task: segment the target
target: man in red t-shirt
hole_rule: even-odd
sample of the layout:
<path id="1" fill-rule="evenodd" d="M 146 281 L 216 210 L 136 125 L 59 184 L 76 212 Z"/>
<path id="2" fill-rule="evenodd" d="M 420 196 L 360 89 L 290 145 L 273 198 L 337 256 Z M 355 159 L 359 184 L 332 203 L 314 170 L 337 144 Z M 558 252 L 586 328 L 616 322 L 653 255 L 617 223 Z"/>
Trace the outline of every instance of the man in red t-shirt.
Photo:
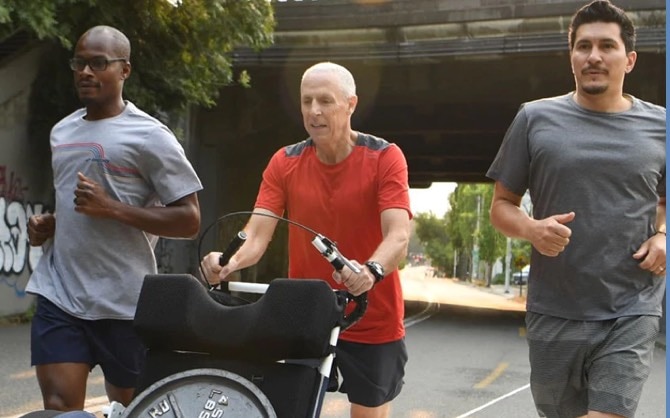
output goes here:
<path id="1" fill-rule="evenodd" d="M 357 104 L 354 78 L 346 68 L 330 62 L 323 62 L 310 67 L 303 75 L 300 89 L 303 124 L 310 137 L 303 141 L 283 148 L 276 152 L 265 169 L 254 209 L 255 213 L 280 216 L 286 211 L 289 219 L 309 227 L 337 242 L 339 250 L 361 271 L 357 274 L 347 267 L 339 272 L 333 272 L 332 266 L 317 253 L 311 243 L 313 236 L 299 228 L 289 226 L 289 278 L 321 278 L 328 281 L 333 288 L 345 289 L 356 296 L 368 291 L 369 307 L 360 321 L 341 335 L 337 347 L 336 363 L 344 381 L 339 390 L 348 394 L 352 418 L 382 418 L 390 416 L 390 403 L 399 393 L 402 387 L 407 354 L 404 341 L 404 306 L 397 265 L 406 255 L 410 232 L 411 213 L 409 204 L 407 163 L 402 152 L 397 146 L 377 137 L 351 130 L 351 117 Z M 210 253 L 203 260 L 203 268 L 210 283 L 216 284 L 235 271 L 255 264 L 264 253 L 279 220 L 269 216 L 252 216 L 245 228 L 247 240 L 224 268 L 218 265 L 219 253 Z"/>

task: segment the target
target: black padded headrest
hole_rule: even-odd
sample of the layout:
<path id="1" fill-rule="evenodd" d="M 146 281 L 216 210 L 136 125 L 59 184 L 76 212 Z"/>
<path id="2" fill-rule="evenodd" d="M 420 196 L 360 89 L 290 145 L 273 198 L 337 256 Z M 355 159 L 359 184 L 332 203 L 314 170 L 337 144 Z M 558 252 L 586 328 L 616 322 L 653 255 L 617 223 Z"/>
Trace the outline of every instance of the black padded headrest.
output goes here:
<path id="1" fill-rule="evenodd" d="M 202 284 L 194 277 L 188 274 L 159 274 L 145 276 L 133 325 L 148 348 L 154 349 L 204 352 L 219 356 L 269 360 L 316 358 L 325 356 L 328 352 L 330 333 L 343 315 L 344 307 L 328 284 L 324 280 L 310 279 L 276 279 L 271 282 L 265 294 L 256 302 L 241 306 L 225 306 L 215 302 Z"/>

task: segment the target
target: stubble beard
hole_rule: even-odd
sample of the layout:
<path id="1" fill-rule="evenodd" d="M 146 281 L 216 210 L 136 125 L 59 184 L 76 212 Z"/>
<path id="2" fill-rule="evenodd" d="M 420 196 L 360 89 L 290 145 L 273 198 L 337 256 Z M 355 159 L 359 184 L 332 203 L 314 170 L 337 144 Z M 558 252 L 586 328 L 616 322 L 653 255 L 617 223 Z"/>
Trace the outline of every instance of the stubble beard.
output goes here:
<path id="1" fill-rule="evenodd" d="M 608 85 L 604 84 L 606 85 L 592 85 L 582 86 L 582 90 L 586 93 L 592 95 L 597 95 L 605 93 L 608 89 Z"/>

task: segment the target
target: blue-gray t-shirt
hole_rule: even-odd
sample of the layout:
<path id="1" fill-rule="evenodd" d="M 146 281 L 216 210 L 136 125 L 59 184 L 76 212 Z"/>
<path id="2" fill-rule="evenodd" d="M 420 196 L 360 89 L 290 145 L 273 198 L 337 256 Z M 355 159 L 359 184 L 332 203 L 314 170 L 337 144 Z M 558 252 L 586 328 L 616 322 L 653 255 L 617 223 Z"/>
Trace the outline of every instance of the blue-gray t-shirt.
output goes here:
<path id="1" fill-rule="evenodd" d="M 44 253 L 29 281 L 26 291 L 43 296 L 73 316 L 89 320 L 106 319 L 133 319 L 144 275 L 157 273 L 154 251 L 157 237 L 115 220 L 91 217 L 74 211 L 74 193 L 80 172 L 100 184 L 112 198 L 133 206 L 148 207 L 168 204 L 202 189 L 201 183 L 178 141 L 167 127 L 127 101 L 124 111 L 115 117 L 94 121 L 85 120 L 86 109 L 81 109 L 68 116 L 55 125 L 51 133 L 52 164 L 55 190 L 56 223 L 55 238 L 47 242 Z"/>
<path id="2" fill-rule="evenodd" d="M 659 197 L 665 195 L 665 123 L 666 109 L 630 96 L 632 107 L 627 111 L 616 113 L 593 112 L 578 106 L 571 94 L 524 103 L 508 130 L 498 153 L 486 176 L 502 183 L 509 190 L 520 196 L 528 189 L 533 205 L 533 218 L 540 219 L 557 214 L 575 211 L 575 219 L 567 225 L 572 231 L 570 242 L 563 253 L 556 257 L 543 256 L 533 249 L 531 257 L 527 304 L 528 311 L 576 320 L 601 320 L 630 315 L 661 315 L 666 280 L 640 268 L 632 256 L 648 238 L 653 235 Z"/>

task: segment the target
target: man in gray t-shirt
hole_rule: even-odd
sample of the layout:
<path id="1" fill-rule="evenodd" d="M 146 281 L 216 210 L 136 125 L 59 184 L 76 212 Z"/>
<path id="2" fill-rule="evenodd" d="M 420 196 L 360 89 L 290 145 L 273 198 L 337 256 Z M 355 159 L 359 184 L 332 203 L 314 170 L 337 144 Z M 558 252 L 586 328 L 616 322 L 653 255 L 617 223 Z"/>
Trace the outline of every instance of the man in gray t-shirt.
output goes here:
<path id="1" fill-rule="evenodd" d="M 202 185 L 175 136 L 166 126 L 122 98 L 123 85 L 130 72 L 130 43 L 124 34 L 111 27 L 97 25 L 79 38 L 70 63 L 78 96 L 85 106 L 58 122 L 52 129 L 50 139 L 55 195 L 55 213 L 34 216 L 29 219 L 29 237 L 31 245 L 44 245 L 44 253 L 25 290 L 37 296 L 37 309 L 32 323 L 31 357 L 42 393 L 45 409 L 60 410 L 83 409 L 89 370 L 97 364 L 103 369 L 108 399 L 127 405 L 133 397 L 135 383 L 143 361 L 144 349 L 132 326 L 143 277 L 157 272 L 154 247 L 158 237 L 191 238 L 199 234 L 200 212 L 197 194 Z"/>
<path id="2" fill-rule="evenodd" d="M 533 246 L 529 278 L 526 322 L 531 365 L 531 389 L 540 416 L 557 417 L 597 416 L 602 417 L 632 417 L 648 374 L 665 290 L 666 242 L 665 201 L 665 109 L 623 93 L 624 76 L 633 69 L 637 57 L 634 48 L 634 27 L 624 12 L 607 1 L 595 1 L 576 12 L 570 27 L 570 56 L 577 90 L 569 94 L 523 104 L 508 130 L 498 153 L 487 174 L 496 182 L 491 211 L 491 223 L 505 235 L 530 241 Z M 520 209 L 521 198 L 528 189 L 533 205 L 532 217 Z"/>

